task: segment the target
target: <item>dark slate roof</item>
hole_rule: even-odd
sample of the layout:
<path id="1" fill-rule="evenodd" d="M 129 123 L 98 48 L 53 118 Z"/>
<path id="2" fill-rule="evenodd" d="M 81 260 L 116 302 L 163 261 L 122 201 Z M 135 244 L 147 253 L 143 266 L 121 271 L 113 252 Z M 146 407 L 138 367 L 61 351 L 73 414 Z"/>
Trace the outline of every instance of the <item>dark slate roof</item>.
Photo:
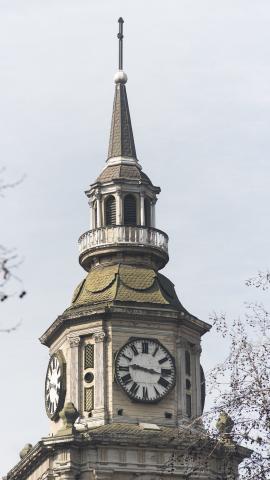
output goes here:
<path id="1" fill-rule="evenodd" d="M 110 139 L 109 143 L 108 158 L 123 156 L 136 159 L 136 152 L 132 129 L 127 96 L 126 89 L 124 84 L 118 83 L 115 88 L 115 93 L 111 126 Z"/>
<path id="2" fill-rule="evenodd" d="M 96 181 L 101 183 L 105 182 L 109 182 L 115 179 L 126 179 L 142 181 L 152 185 L 152 183 L 148 176 L 143 172 L 142 172 L 138 166 L 134 162 L 134 165 L 127 165 L 123 164 L 115 165 L 108 165 L 102 172 L 99 176 Z"/>

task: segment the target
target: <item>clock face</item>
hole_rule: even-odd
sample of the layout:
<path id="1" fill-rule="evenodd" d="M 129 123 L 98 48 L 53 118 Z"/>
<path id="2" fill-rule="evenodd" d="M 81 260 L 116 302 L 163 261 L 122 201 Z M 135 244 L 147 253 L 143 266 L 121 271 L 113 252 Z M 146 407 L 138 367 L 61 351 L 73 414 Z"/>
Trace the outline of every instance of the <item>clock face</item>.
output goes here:
<path id="1" fill-rule="evenodd" d="M 48 366 L 45 383 L 45 405 L 47 414 L 50 419 L 53 420 L 57 419 L 59 411 L 63 408 L 64 404 L 65 396 L 65 363 L 62 355 L 59 351 L 57 354 L 53 354 L 50 359 Z"/>
<path id="2" fill-rule="evenodd" d="M 118 353 L 115 362 L 116 380 L 132 400 L 140 402 L 156 402 L 162 399 L 173 387 L 175 383 L 175 363 L 173 358 L 166 348 L 158 341 L 153 339 L 135 338 L 124 345 Z"/>

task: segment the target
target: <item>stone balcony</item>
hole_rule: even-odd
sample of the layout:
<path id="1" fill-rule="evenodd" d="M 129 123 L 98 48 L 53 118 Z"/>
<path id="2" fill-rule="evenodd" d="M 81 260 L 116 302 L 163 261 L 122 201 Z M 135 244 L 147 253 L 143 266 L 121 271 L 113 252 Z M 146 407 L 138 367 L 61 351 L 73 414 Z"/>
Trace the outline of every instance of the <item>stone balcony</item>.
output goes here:
<path id="1" fill-rule="evenodd" d="M 79 260 L 81 265 L 88 271 L 91 266 L 94 257 L 109 256 L 114 253 L 121 252 L 122 259 L 125 252 L 125 257 L 139 258 L 138 264 L 145 257 L 151 257 L 157 268 L 161 268 L 168 262 L 168 238 L 167 234 L 157 229 L 151 227 L 137 226 L 130 226 L 116 225 L 89 230 L 80 236 L 79 241 Z"/>

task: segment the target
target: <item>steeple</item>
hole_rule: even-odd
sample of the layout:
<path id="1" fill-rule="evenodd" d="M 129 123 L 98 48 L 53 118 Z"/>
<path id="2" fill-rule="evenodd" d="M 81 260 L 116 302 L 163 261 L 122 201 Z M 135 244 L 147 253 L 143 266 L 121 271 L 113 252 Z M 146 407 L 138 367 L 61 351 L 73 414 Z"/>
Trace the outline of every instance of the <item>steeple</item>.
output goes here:
<path id="1" fill-rule="evenodd" d="M 118 21 L 119 23 L 119 32 L 117 36 L 119 40 L 119 69 L 115 76 L 114 81 L 116 85 L 115 88 L 115 94 L 113 108 L 108 155 L 108 160 L 121 157 L 124 158 L 137 160 L 134 140 L 129 109 L 126 89 L 125 85 L 127 81 L 127 76 L 123 69 L 123 26 L 124 20 L 120 17 Z"/>

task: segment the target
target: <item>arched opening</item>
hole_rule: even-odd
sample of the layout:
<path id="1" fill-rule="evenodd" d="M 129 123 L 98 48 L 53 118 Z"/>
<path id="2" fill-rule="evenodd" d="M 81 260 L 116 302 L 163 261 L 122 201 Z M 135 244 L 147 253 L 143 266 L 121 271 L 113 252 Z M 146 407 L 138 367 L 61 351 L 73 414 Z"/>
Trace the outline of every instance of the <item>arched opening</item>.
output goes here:
<path id="1" fill-rule="evenodd" d="M 145 225 L 146 227 L 150 227 L 151 223 L 151 211 L 150 202 L 148 198 L 145 198 L 144 201 L 145 219 Z"/>
<path id="2" fill-rule="evenodd" d="M 105 206 L 105 225 L 108 226 L 115 225 L 116 223 L 116 204 L 115 197 L 111 195 L 106 199 Z"/>
<path id="3" fill-rule="evenodd" d="M 125 196 L 124 201 L 124 225 L 129 225 L 136 226 L 137 224 L 137 216 L 136 199 L 133 195 L 129 194 Z"/>

